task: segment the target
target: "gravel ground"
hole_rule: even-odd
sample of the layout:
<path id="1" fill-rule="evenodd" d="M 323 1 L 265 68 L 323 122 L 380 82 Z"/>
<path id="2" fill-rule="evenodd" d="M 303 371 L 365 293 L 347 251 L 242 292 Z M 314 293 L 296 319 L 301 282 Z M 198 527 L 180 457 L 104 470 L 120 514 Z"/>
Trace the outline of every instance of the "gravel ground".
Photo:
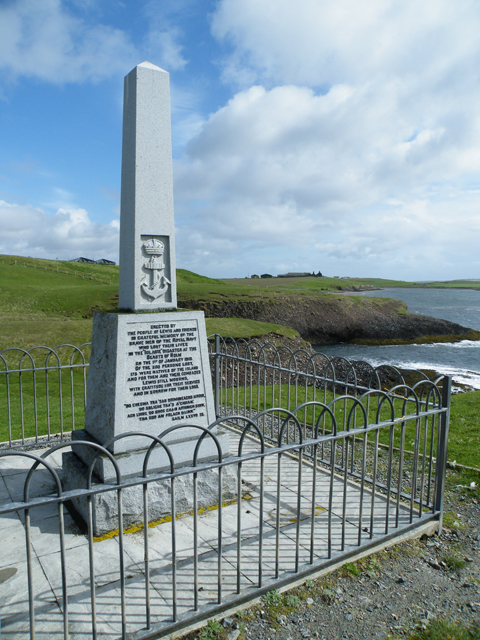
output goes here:
<path id="1" fill-rule="evenodd" d="M 454 620 L 469 626 L 475 622 L 480 625 L 480 490 L 472 493 L 453 488 L 446 493 L 444 527 L 440 535 L 401 543 L 353 564 L 348 564 L 331 574 L 305 584 L 289 592 L 268 594 L 261 603 L 223 620 L 222 630 L 212 628 L 212 623 L 201 631 L 190 634 L 189 638 L 200 637 L 206 640 L 221 637 L 231 640 L 297 640 L 310 638 L 359 640 L 407 636 L 415 629 L 424 627 L 435 618 Z"/>

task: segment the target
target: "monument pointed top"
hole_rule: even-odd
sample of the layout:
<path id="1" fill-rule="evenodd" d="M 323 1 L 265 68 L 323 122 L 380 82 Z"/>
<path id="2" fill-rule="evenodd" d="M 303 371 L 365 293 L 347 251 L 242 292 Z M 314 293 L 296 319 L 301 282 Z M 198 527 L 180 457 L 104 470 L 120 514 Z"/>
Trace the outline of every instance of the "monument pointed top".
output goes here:
<path id="1" fill-rule="evenodd" d="M 147 68 L 154 70 L 159 70 L 163 72 L 167 73 L 166 71 L 155 65 L 147 61 L 145 61 L 138 65 L 137 64 L 138 67 Z"/>

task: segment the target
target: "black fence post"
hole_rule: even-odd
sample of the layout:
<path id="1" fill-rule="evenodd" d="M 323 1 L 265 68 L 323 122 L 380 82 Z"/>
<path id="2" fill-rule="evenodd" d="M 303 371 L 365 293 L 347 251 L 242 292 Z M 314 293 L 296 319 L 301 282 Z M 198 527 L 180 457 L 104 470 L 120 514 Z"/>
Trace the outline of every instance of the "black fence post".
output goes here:
<path id="1" fill-rule="evenodd" d="M 220 417 L 220 407 L 219 409 L 220 402 L 219 395 L 220 397 L 219 390 L 220 362 L 220 335 L 215 333 L 215 344 L 214 367 L 214 394 L 215 412 L 216 418 Z"/>
<path id="2" fill-rule="evenodd" d="M 450 376 L 445 376 L 443 380 L 442 389 L 442 407 L 445 411 L 441 414 L 438 435 L 436 465 L 436 481 L 434 505 L 435 512 L 439 512 L 439 528 L 438 533 L 440 533 L 442 528 L 445 484 L 449 426 L 450 409 L 451 401 L 451 388 L 452 380 Z"/>

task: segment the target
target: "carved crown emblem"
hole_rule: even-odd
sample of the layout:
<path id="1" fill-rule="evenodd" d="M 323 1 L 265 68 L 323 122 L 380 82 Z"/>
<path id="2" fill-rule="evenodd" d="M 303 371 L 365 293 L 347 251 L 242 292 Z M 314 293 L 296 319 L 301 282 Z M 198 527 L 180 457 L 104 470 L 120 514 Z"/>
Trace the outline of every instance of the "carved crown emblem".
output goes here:
<path id="1" fill-rule="evenodd" d="M 164 243 L 157 239 L 152 238 L 142 244 L 145 251 L 148 255 L 154 255 L 158 256 L 164 254 Z"/>

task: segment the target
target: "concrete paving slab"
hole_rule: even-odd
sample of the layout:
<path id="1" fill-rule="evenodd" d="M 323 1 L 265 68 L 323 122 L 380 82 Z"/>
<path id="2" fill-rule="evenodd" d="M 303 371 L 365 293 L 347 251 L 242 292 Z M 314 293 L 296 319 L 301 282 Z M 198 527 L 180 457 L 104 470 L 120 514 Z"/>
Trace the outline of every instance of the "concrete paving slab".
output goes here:
<path id="1" fill-rule="evenodd" d="M 29 470 L 34 463 L 33 459 L 19 453 L 18 455 L 0 456 L 0 475 L 3 477 L 20 473 L 22 474 Z M 38 451 L 35 455 L 39 455 Z"/>
<path id="2" fill-rule="evenodd" d="M 4 503 L 10 500 L 10 495 L 4 480 L 3 476 L 0 476 L 0 506 Z"/>
<path id="3" fill-rule="evenodd" d="M 30 520 L 31 524 L 35 523 L 39 524 L 41 520 L 48 519 L 54 517 L 58 518 L 58 514 L 59 510 L 58 504 L 52 503 L 51 504 L 41 505 L 30 508 Z M 22 509 L 17 512 L 20 519 L 23 524 L 25 521 L 25 513 Z M 66 516 L 67 512 L 64 507 L 64 513 Z"/>
<path id="4" fill-rule="evenodd" d="M 26 561 L 15 561 L 11 564 L 2 564 L 3 569 L 10 568 L 18 570 L 5 581 L 0 584 L 0 617 L 2 620 L 2 633 L 4 626 L 3 622 L 6 617 L 17 616 L 24 617 L 28 621 L 28 592 L 27 565 Z M 33 556 L 31 565 L 33 590 L 35 598 L 35 610 L 40 610 L 46 606 L 49 607 L 57 602 L 55 596 L 48 581 L 45 576 L 41 563 Z"/>
<path id="5" fill-rule="evenodd" d="M 198 556 L 198 598 L 199 606 L 217 601 L 218 595 L 218 555 L 216 551 L 212 550 Z M 194 563 L 192 557 L 177 563 L 176 576 L 177 601 L 178 611 L 180 613 L 193 609 L 194 604 Z M 151 582 L 166 601 L 172 603 L 172 591 L 173 587 L 171 566 L 151 570 Z M 236 568 L 222 555 L 221 566 L 221 574 L 222 596 L 224 597 L 236 590 Z"/>
<path id="6" fill-rule="evenodd" d="M 31 538 L 32 544 L 38 557 L 45 555 L 49 555 L 56 552 L 60 552 L 60 534 L 59 519 L 57 515 L 52 517 L 38 520 L 31 523 Z M 85 536 L 81 534 L 77 526 L 69 514 L 64 514 L 64 537 L 65 549 L 69 549 L 77 546 L 85 546 L 87 543 Z"/>
<path id="7" fill-rule="evenodd" d="M 0 535 L 7 535 L 6 530 L 17 527 L 21 522 L 19 515 L 15 512 L 10 512 L 0 516 L 0 532 L 3 532 Z"/>
<path id="8" fill-rule="evenodd" d="M 148 548 L 150 573 L 167 567 L 171 573 L 172 559 L 172 524 L 168 522 L 148 529 Z M 193 517 L 188 517 L 178 519 L 175 524 L 176 558 L 177 563 L 192 561 L 194 553 Z M 143 529 L 137 532 L 124 535 L 124 549 L 129 556 L 144 572 L 145 546 Z M 212 551 L 213 547 L 200 536 L 197 540 L 198 555 Z"/>
<path id="9" fill-rule="evenodd" d="M 2 542 L 0 545 L 0 568 L 13 564 L 26 562 L 26 544 L 25 529 L 20 520 L 15 514 L 10 513 L 2 518 L 4 525 L 6 521 L 10 524 L 7 527 L 0 529 L 2 533 Z M 2 585 L 0 583 L 0 595 Z M 35 555 L 33 549 L 32 550 L 32 555 Z"/>
<path id="10" fill-rule="evenodd" d="M 47 470 L 39 469 L 35 471 L 30 483 L 29 492 L 29 498 L 42 497 L 49 495 L 56 495 L 56 485 L 51 473 Z M 15 501 L 23 502 L 26 474 L 18 472 L 4 475 L 4 480 L 11 499 Z"/>

